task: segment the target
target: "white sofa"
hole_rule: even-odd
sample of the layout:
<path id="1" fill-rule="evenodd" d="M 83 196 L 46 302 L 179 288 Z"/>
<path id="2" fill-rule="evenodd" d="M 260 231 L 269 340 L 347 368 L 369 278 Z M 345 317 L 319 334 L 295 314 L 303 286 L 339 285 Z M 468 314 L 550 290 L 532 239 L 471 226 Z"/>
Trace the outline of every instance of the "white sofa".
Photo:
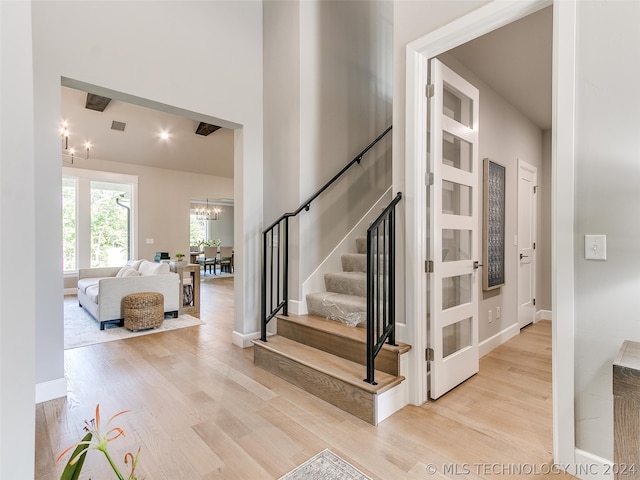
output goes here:
<path id="1" fill-rule="evenodd" d="M 180 280 L 178 274 L 170 272 L 170 267 L 168 263 L 157 263 L 144 260 L 130 260 L 125 267 L 114 267 L 79 269 L 78 282 L 78 303 L 100 323 L 100 330 L 104 329 L 105 323 L 117 321 L 121 324 L 123 318 L 122 301 L 125 296 L 133 293 L 148 292 L 158 292 L 164 295 L 164 313 L 171 313 L 177 318 L 179 307 L 180 291 Z"/>

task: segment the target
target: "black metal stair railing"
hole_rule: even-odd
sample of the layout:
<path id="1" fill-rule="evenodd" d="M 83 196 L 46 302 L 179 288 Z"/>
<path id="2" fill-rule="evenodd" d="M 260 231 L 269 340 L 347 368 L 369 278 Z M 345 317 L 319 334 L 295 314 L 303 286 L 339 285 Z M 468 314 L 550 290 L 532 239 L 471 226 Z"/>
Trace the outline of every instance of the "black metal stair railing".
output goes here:
<path id="1" fill-rule="evenodd" d="M 370 150 L 391 131 L 392 126 L 390 126 L 382 133 L 320 189 L 303 203 L 293 212 L 285 213 L 263 231 L 262 260 L 261 311 L 261 340 L 267 342 L 267 325 L 279 312 L 288 315 L 289 287 L 288 283 L 289 271 L 289 219 L 296 216 L 303 211 L 308 211 L 312 202 L 326 190 L 346 172 L 350 167 L 361 162 L 365 154 Z M 392 211 L 402 195 L 398 194 L 383 214 L 391 207 Z M 383 334 L 382 343 L 387 339 L 393 340 L 394 333 Z M 393 224 L 393 219 L 390 223 L 384 219 L 379 221 L 390 228 Z M 383 318 L 389 323 L 393 317 L 389 317 L 387 312 Z M 373 382 L 373 374 L 367 373 L 367 380 Z M 388 270 L 392 270 L 391 265 Z M 387 290 L 391 286 L 387 285 Z M 376 350 L 372 358 L 376 355 Z"/>
<path id="2" fill-rule="evenodd" d="M 365 381 L 375 385 L 375 376 L 374 360 L 386 341 L 395 346 L 395 220 L 396 206 L 403 196 L 399 191 L 396 196 L 367 230 L 367 310 L 366 314 L 367 344 L 367 369 Z"/>

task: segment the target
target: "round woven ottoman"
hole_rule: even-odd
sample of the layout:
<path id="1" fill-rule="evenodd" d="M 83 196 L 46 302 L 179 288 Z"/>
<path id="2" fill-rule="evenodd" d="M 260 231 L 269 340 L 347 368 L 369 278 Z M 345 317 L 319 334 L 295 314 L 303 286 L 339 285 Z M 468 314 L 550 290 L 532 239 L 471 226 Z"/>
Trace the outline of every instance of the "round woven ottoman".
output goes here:
<path id="1" fill-rule="evenodd" d="M 142 292 L 125 296 L 123 300 L 124 328 L 134 331 L 155 328 L 161 325 L 164 319 L 164 298 L 161 293 L 151 292 Z"/>

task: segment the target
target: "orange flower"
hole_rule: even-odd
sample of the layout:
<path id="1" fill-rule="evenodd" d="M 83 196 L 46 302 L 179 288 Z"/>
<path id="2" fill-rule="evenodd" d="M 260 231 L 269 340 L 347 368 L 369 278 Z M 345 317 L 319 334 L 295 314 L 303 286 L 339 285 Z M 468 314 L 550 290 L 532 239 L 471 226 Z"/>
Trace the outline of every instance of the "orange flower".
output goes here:
<path id="1" fill-rule="evenodd" d="M 59 455 L 56 461 L 58 461 L 67 453 L 71 450 L 80 445 L 86 445 L 86 448 L 82 450 L 71 460 L 70 464 L 74 464 L 81 455 L 90 449 L 96 449 L 106 453 L 108 442 L 112 441 L 121 436 L 125 435 L 125 431 L 117 426 L 108 430 L 110 423 L 117 417 L 130 411 L 126 410 L 117 413 L 110 418 L 107 422 L 106 428 L 108 429 L 106 433 L 102 431 L 101 424 L 99 404 L 96 407 L 95 419 L 89 421 L 85 421 L 85 431 L 92 434 L 90 440 L 77 442 L 66 449 Z"/>
<path id="2" fill-rule="evenodd" d="M 117 413 L 108 420 L 105 429 L 102 428 L 99 407 L 99 403 L 96 407 L 96 418 L 90 421 L 85 421 L 85 430 L 87 433 L 81 441 L 75 443 L 63 451 L 56 460 L 57 462 L 71 450 L 75 448 L 71 458 L 68 462 L 62 475 L 60 480 L 71 480 L 77 478 L 82 468 L 86 454 L 91 449 L 95 449 L 103 452 L 108 461 L 119 480 L 124 480 L 117 467 L 111 458 L 107 450 L 108 443 L 125 434 L 124 429 L 117 427 L 109 428 L 112 421 L 117 417 L 130 411 L 126 410 Z M 136 456 L 131 475 L 128 480 L 134 480 L 133 475 L 138 456 Z"/>

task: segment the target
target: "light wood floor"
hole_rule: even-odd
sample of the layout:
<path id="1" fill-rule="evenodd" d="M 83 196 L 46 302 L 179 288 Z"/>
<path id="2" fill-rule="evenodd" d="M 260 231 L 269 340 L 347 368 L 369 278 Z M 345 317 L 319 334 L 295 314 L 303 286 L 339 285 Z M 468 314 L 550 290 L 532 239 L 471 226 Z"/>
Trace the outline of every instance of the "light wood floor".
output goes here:
<path id="1" fill-rule="evenodd" d="M 480 373 L 437 401 L 418 407 L 406 407 L 376 428 L 300 390 L 290 384 L 254 366 L 252 349 L 240 349 L 230 343 L 233 320 L 233 277 L 202 282 L 201 316 L 205 325 L 65 351 L 65 364 L 69 390 L 68 397 L 36 405 L 36 479 L 58 480 L 65 461 L 55 464 L 56 455 L 83 435 L 84 420 L 93 418 L 95 405 L 99 402 L 103 419 L 125 408 L 131 411 L 113 421 L 126 431 L 126 436 L 108 444 L 115 459 L 142 446 L 138 477 L 152 480 L 275 479 L 327 447 L 375 479 L 564 478 L 561 474 L 533 475 L 529 471 L 546 472 L 551 461 L 551 342 L 549 322 L 539 322 L 482 359 Z M 82 479 L 112 479 L 106 460 L 96 451 L 89 452 Z"/>

